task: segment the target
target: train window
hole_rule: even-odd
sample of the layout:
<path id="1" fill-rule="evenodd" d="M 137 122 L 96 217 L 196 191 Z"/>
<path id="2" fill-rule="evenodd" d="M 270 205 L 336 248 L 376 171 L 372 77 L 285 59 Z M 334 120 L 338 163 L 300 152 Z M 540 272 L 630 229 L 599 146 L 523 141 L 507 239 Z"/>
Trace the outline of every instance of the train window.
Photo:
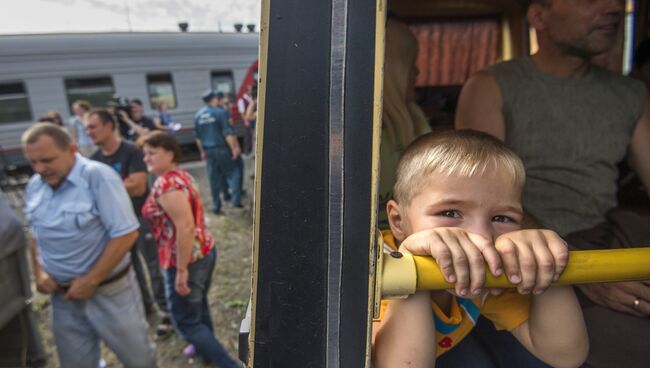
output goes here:
<path id="1" fill-rule="evenodd" d="M 163 73 L 159 74 L 147 74 L 147 83 L 149 94 L 151 109 L 157 109 L 160 103 L 162 102 L 166 103 L 169 108 L 177 108 L 176 99 L 172 76 L 170 73 Z"/>
<path id="2" fill-rule="evenodd" d="M 75 101 L 80 99 L 88 101 L 94 106 L 101 107 L 106 106 L 109 101 L 113 99 L 114 93 L 114 88 L 112 78 L 108 76 L 103 76 L 99 77 L 69 78 L 65 78 L 65 85 L 68 102 L 70 106 Z"/>
<path id="3" fill-rule="evenodd" d="M 468 18 L 423 21 L 415 21 L 410 24 L 410 29 L 418 41 L 419 49 L 417 64 L 419 71 L 416 82 L 417 101 L 433 129 L 448 129 L 453 127 L 454 116 L 458 97 L 462 86 L 469 77 L 477 71 L 496 62 L 500 58 L 499 51 L 500 37 L 502 37 L 501 23 L 498 17 Z"/>
<path id="4" fill-rule="evenodd" d="M 473 74 L 484 67 L 497 61 L 499 52 L 500 22 L 498 18 L 478 19 L 437 20 L 428 22 L 414 22 L 410 27 L 418 42 L 419 48 L 417 63 L 419 71 L 416 82 L 417 86 L 438 86 L 461 85 Z"/>
<path id="5" fill-rule="evenodd" d="M 229 97 L 232 102 L 236 94 L 234 80 L 232 72 L 228 71 L 215 71 L 211 73 L 211 87 L 214 91 L 221 92 L 225 95 Z"/>
<path id="6" fill-rule="evenodd" d="M 20 82 L 16 82 L 12 83 L 4 83 L 0 84 L 0 123 L 4 123 L 24 121 L 28 121 L 32 120 L 32 115 L 26 90 L 24 84 Z"/>

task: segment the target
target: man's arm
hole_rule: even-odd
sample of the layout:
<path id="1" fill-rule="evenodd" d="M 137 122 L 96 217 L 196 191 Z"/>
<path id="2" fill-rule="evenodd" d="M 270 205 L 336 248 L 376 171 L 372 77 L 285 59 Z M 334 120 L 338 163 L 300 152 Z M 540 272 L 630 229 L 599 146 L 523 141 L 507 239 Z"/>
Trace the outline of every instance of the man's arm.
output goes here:
<path id="1" fill-rule="evenodd" d="M 484 71 L 480 71 L 473 76 L 466 82 L 461 91 L 456 112 L 455 125 L 455 129 L 470 129 L 487 133 L 505 142 L 506 133 L 505 124 L 502 110 L 503 106 L 502 95 L 498 84 L 494 78 L 490 73 Z M 529 213 L 526 213 L 522 222 L 522 229 L 534 229 L 543 228 L 539 221 Z"/>
<path id="2" fill-rule="evenodd" d="M 227 142 L 231 149 L 232 153 L 232 160 L 238 159 L 236 158 L 241 154 L 241 150 L 236 136 L 234 135 L 228 135 L 225 137 Z"/>
<path id="3" fill-rule="evenodd" d="M 200 156 L 202 160 L 205 160 L 205 152 L 201 143 L 200 139 L 196 138 L 195 141 L 198 149 L 200 153 Z"/>
<path id="4" fill-rule="evenodd" d="M 248 121 L 254 120 L 256 119 L 256 115 L 255 108 L 256 102 L 251 102 L 253 103 L 250 103 L 245 113 L 245 119 Z"/>
<path id="5" fill-rule="evenodd" d="M 127 176 L 123 181 L 125 187 L 130 197 L 136 197 L 143 196 L 147 190 L 147 180 L 148 176 L 147 171 L 147 167 L 144 161 L 144 156 L 142 150 L 137 148 L 134 148 L 127 151 L 129 158 L 127 162 L 128 166 L 126 172 Z"/>
<path id="6" fill-rule="evenodd" d="M 157 128 L 155 123 L 154 120 L 148 117 L 149 116 L 143 116 L 140 121 L 140 122 L 143 126 L 145 128 L 150 131 L 156 130 Z"/>
<path id="7" fill-rule="evenodd" d="M 153 120 L 153 124 L 156 129 L 162 130 L 166 130 L 168 128 L 162 123 L 162 119 L 159 117 L 161 116 L 154 116 Z"/>
<path id="8" fill-rule="evenodd" d="M 42 268 L 38 260 L 38 253 L 36 241 L 32 238 L 28 236 L 28 241 L 31 254 L 33 269 L 37 290 L 42 293 L 46 294 L 50 294 L 54 293 L 58 289 L 58 285 L 56 281 L 46 272 Z"/>
<path id="9" fill-rule="evenodd" d="M 232 127 L 232 119 L 227 109 L 222 116 L 217 116 L 217 121 L 220 122 L 220 129 L 225 139 L 231 150 L 232 154 L 232 160 L 237 159 L 241 153 L 241 150 L 236 136 L 234 131 Z"/>
<path id="10" fill-rule="evenodd" d="M 608 283 L 601 283 L 576 285 L 584 295 L 597 304 L 607 308 L 639 317 L 650 317 L 650 281 L 632 281 L 628 282 Z M 635 299 L 639 301 L 638 306 L 634 304 Z"/>
<path id="11" fill-rule="evenodd" d="M 230 102 L 226 102 L 222 107 L 224 110 L 226 114 L 226 119 L 229 125 L 233 126 L 235 122 L 231 112 L 231 104 Z"/>
<path id="12" fill-rule="evenodd" d="M 134 172 L 125 178 L 123 182 L 126 189 L 130 197 L 136 197 L 144 195 L 146 191 L 147 183 L 147 172 Z"/>
<path id="13" fill-rule="evenodd" d="M 640 317 L 650 317 L 650 282 L 631 281 L 631 282 L 592 284 L 586 284 L 578 286 L 585 296 L 597 304 L 617 311 Z M 644 184 L 646 191 L 650 196 L 650 100 L 646 99 L 644 111 L 637 123 L 631 139 L 629 153 L 629 163 Z M 638 300 L 638 306 L 633 302 Z"/>
<path id="14" fill-rule="evenodd" d="M 205 152 L 200 140 L 201 133 L 199 129 L 199 126 L 198 119 L 199 118 L 195 119 L 194 131 L 195 135 L 195 141 L 198 149 L 200 153 L 201 160 L 205 160 Z"/>
<path id="15" fill-rule="evenodd" d="M 503 141 L 505 140 L 505 126 L 502 109 L 502 96 L 498 84 L 492 75 L 482 70 L 470 78 L 465 84 L 461 91 L 459 98 L 458 106 L 456 111 L 455 124 L 456 129 L 470 129 L 485 132 Z"/>
<path id="16" fill-rule="evenodd" d="M 134 122 L 133 122 L 129 116 L 125 111 L 119 109 L 119 113 L 122 119 L 129 127 L 135 131 L 138 136 L 143 136 L 147 134 L 150 130 L 146 128 L 140 126 Z"/>
<path id="17" fill-rule="evenodd" d="M 649 196 L 650 196 L 650 99 L 646 99 L 646 102 L 644 111 L 636 125 L 630 143 L 629 158 L 629 162 L 631 166 L 638 175 L 644 185 Z"/>
<path id="18" fill-rule="evenodd" d="M 84 300 L 90 298 L 94 293 L 99 284 L 110 274 L 131 248 L 138 236 L 138 231 L 134 230 L 126 234 L 110 239 L 100 257 L 87 274 L 73 280 L 68 291 L 64 297 L 65 299 Z"/>

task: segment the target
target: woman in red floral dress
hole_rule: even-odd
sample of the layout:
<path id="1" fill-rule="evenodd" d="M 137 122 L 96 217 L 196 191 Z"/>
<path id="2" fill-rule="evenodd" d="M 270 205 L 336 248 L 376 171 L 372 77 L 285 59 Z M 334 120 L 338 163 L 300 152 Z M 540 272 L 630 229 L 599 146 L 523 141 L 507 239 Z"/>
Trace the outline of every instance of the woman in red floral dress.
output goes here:
<path id="1" fill-rule="evenodd" d="M 198 354 L 205 360 L 219 367 L 241 367 L 227 353 L 214 335 L 207 296 L 216 260 L 216 250 L 213 237 L 206 227 L 201 197 L 193 178 L 188 172 L 178 167 L 180 156 L 180 148 L 175 138 L 160 131 L 149 134 L 143 141 L 144 159 L 149 172 L 159 176 L 153 186 L 151 193 L 142 209 L 142 214 L 149 222 L 157 244 L 161 266 L 165 277 L 165 292 L 173 323 L 181 337 L 194 346 Z"/>

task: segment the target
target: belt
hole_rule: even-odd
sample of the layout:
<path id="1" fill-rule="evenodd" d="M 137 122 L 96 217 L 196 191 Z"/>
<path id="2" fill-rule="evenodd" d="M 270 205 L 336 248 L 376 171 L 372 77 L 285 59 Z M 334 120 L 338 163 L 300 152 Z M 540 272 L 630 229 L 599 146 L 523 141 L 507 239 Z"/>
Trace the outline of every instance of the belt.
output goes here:
<path id="1" fill-rule="evenodd" d="M 117 281 L 127 275 L 131 267 L 131 263 L 128 263 L 122 270 L 107 278 L 102 281 L 98 286 L 103 286 Z M 58 292 L 66 293 L 69 289 L 71 285 L 71 282 L 67 282 L 60 284 L 59 283 Z"/>

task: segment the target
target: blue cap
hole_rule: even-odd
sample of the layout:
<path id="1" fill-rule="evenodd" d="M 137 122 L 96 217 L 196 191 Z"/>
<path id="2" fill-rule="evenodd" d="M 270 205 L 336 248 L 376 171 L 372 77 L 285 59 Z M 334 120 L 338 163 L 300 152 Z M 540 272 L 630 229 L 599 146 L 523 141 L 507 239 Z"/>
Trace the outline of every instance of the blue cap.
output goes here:
<path id="1" fill-rule="evenodd" d="M 218 96 L 217 95 L 214 90 L 208 89 L 201 95 L 202 100 L 207 103 L 208 102 L 214 98 Z"/>

